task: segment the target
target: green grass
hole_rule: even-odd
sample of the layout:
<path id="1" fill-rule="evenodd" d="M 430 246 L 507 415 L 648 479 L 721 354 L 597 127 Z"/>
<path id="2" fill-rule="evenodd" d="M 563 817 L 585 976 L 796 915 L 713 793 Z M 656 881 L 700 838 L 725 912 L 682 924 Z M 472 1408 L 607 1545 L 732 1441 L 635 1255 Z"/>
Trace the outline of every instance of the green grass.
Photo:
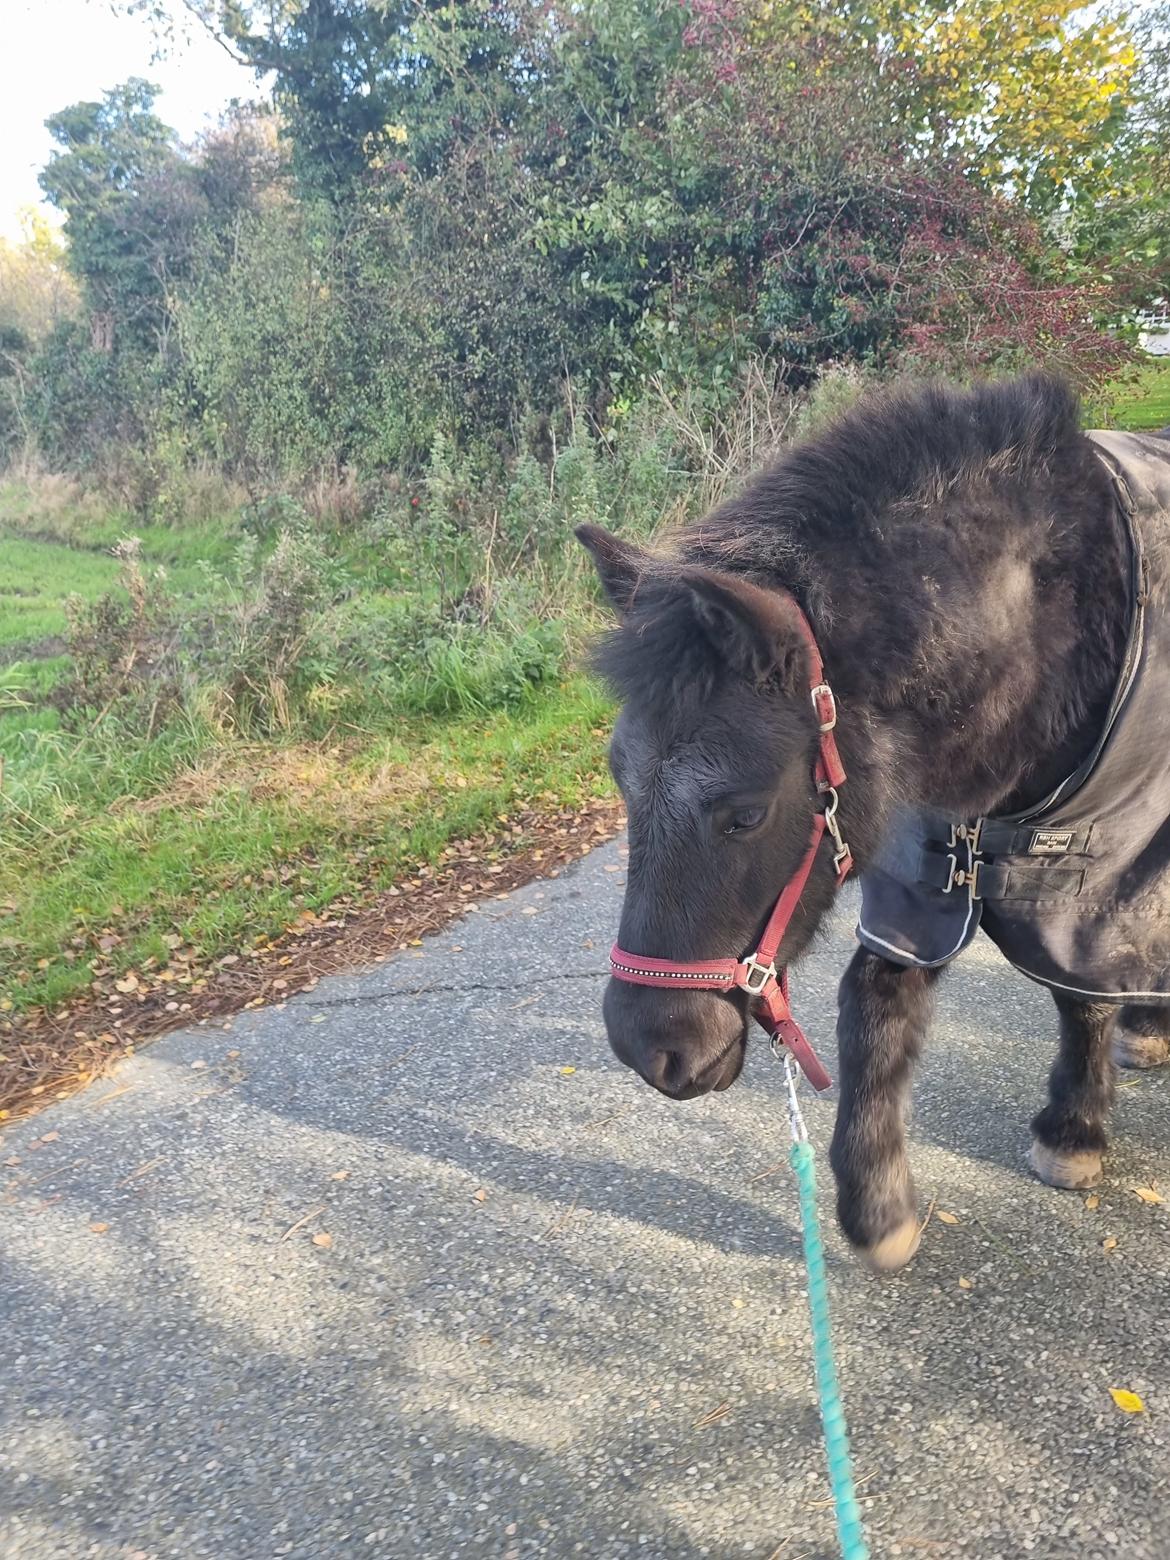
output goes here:
<path id="1" fill-rule="evenodd" d="M 595 684 L 578 679 L 534 698 L 515 712 L 450 720 L 400 719 L 384 734 L 349 748 L 215 742 L 192 728 L 170 734 L 134 761 L 120 762 L 118 735 L 111 733 L 101 748 L 47 736 L 42 790 L 26 784 L 23 803 L 0 801 L 0 823 L 10 843 L 0 864 L 0 988 L 12 1009 L 59 1003 L 86 993 L 96 938 L 112 930 L 122 940 L 108 957 L 117 970 L 140 969 L 146 960 L 166 961 L 168 936 L 177 936 L 204 961 L 282 934 L 304 910 L 318 911 L 345 894 L 362 899 L 418 864 L 433 862 L 445 846 L 535 802 L 567 806 L 606 791 L 603 724 L 609 708 Z"/>
<path id="2" fill-rule="evenodd" d="M 231 558 L 239 539 L 226 524 L 193 534 L 176 534 L 159 527 L 119 527 L 99 545 L 82 546 L 73 541 L 19 535 L 0 527 L 0 651 L 13 646 L 35 648 L 40 642 L 60 636 L 65 630 L 64 601 L 73 594 L 92 601 L 115 585 L 120 567 L 109 549 L 124 536 L 136 536 L 143 542 L 142 555 L 146 568 L 161 567 L 167 571 L 170 589 L 180 596 L 194 591 L 202 582 L 201 561 L 222 568 Z"/>
<path id="3" fill-rule="evenodd" d="M 145 568 L 165 570 L 169 590 L 181 599 L 207 590 L 202 565 L 223 569 L 235 554 L 241 535 L 236 516 L 174 528 L 143 522 L 124 512 L 102 508 L 63 479 L 47 478 L 36 482 L 0 481 L 0 751 L 11 764 L 21 762 L 24 734 L 57 730 L 61 720 L 51 696 L 70 675 L 71 660 L 61 653 L 67 626 L 65 604 L 69 596 L 92 602 L 117 586 L 120 565 L 111 552 L 118 540 L 135 535 L 141 542 Z"/>
<path id="4" fill-rule="evenodd" d="M 125 514 L 104 512 L 52 478 L 45 486 L 0 484 L 0 751 L 6 766 L 0 808 L 0 1014 L 85 998 L 101 940 L 117 939 L 104 957 L 118 972 L 166 964 L 168 942 L 178 937 L 199 966 L 281 935 L 306 911 L 321 911 L 342 897 L 355 904 L 501 817 L 542 802 L 564 807 L 609 788 L 603 758 L 605 699 L 583 678 L 527 689 L 528 660 L 547 653 L 522 596 L 488 633 L 469 623 L 441 627 L 425 582 L 392 560 L 375 533 L 318 533 L 323 557 L 345 575 L 348 595 L 318 615 L 311 687 L 301 691 L 291 730 L 241 736 L 205 652 L 203 617 L 192 617 L 183 698 L 150 737 L 143 735 L 152 690 L 137 707 L 109 704 L 67 729 L 56 695 L 73 665 L 62 649 L 67 596 L 93 600 L 120 588 L 112 545 L 127 534 L 140 537 L 144 564 L 163 566 L 178 613 L 205 611 L 216 598 L 225 612 L 256 585 L 255 575 L 225 578 L 243 535 L 236 515 L 176 527 L 135 525 Z M 555 666 L 560 625 L 553 626 L 547 666 Z"/>
<path id="5" fill-rule="evenodd" d="M 1170 426 L 1170 359 L 1147 359 L 1131 379 L 1123 380 L 1111 409 L 1110 420 L 1113 426 L 1132 431 L 1139 431 Z"/>
<path id="6" fill-rule="evenodd" d="M 64 601 L 72 593 L 93 600 L 114 585 L 119 565 L 110 555 L 79 550 L 53 542 L 0 534 L 0 650 L 15 647 L 33 648 L 65 631 Z"/>

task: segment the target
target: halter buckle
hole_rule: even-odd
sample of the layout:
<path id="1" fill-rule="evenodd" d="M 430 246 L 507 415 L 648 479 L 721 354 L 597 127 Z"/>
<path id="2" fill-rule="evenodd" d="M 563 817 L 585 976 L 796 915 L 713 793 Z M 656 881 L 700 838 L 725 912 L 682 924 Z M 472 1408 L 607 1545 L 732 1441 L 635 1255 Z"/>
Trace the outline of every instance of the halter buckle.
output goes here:
<path id="1" fill-rule="evenodd" d="M 778 979 L 778 974 L 774 962 L 764 966 L 753 954 L 742 960 L 743 974 L 738 984 L 751 997 L 759 997 L 771 981 Z"/>
<path id="2" fill-rule="evenodd" d="M 830 686 L 826 683 L 821 683 L 811 688 L 811 697 L 818 724 L 818 730 L 822 735 L 831 731 L 837 726 L 837 708 L 834 695 Z"/>

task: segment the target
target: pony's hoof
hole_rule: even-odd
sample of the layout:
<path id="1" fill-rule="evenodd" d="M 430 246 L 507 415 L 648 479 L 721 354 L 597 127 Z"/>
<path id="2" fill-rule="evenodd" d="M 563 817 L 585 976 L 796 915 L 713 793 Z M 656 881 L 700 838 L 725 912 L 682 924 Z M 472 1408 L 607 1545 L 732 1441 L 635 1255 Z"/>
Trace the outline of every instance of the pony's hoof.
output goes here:
<path id="1" fill-rule="evenodd" d="M 1029 1154 L 1030 1164 L 1041 1181 L 1053 1187 L 1064 1189 L 1085 1189 L 1096 1185 L 1102 1177 L 1102 1154 L 1095 1151 L 1065 1151 L 1055 1150 L 1034 1139 Z"/>
<path id="2" fill-rule="evenodd" d="M 1123 1030 L 1118 1032 L 1113 1041 L 1113 1060 L 1121 1067 L 1129 1069 L 1149 1069 L 1170 1061 L 1170 1038 L 1157 1035 L 1142 1035 Z"/>
<path id="3" fill-rule="evenodd" d="M 871 1245 L 859 1248 L 859 1254 L 866 1265 L 875 1272 L 893 1272 L 907 1264 L 915 1255 L 921 1239 L 922 1227 L 915 1217 L 910 1217 L 890 1234 Z"/>

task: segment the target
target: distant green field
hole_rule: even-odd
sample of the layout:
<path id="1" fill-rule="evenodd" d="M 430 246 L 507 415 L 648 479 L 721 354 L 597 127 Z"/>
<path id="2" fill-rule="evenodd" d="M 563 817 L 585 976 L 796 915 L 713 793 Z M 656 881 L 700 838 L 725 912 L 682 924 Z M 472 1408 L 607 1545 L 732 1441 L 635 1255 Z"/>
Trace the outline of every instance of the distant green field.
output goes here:
<path id="1" fill-rule="evenodd" d="M 119 565 L 111 550 L 119 539 L 133 535 L 140 540 L 145 567 L 165 569 L 171 591 L 181 597 L 204 585 L 200 561 L 219 568 L 230 558 L 240 539 L 236 519 L 172 528 L 144 523 L 125 513 L 95 510 L 90 502 L 71 491 L 61 498 L 50 478 L 47 495 L 16 481 L 0 484 L 0 741 L 13 737 L 19 729 L 51 729 L 57 718 L 43 703 L 70 671 L 70 659 L 61 653 L 66 629 L 66 601 L 72 596 L 91 602 L 118 586 Z"/>
<path id="2" fill-rule="evenodd" d="M 15 647 L 34 649 L 44 640 L 61 634 L 65 627 L 64 600 L 72 593 L 92 600 L 114 585 L 119 565 L 108 553 L 84 551 L 53 541 L 32 540 L 0 533 L 0 654 Z"/>
<path id="3" fill-rule="evenodd" d="M 1121 389 L 1111 409 L 1110 422 L 1115 426 L 1132 431 L 1138 431 L 1170 426 L 1170 358 L 1149 360 L 1141 366 L 1132 380 Z"/>

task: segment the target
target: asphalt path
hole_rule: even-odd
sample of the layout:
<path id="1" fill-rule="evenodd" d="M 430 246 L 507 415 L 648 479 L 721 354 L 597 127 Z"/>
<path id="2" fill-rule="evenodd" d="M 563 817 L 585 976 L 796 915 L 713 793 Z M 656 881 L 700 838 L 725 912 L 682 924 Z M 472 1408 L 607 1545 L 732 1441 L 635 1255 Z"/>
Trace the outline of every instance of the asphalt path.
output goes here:
<path id="1" fill-rule="evenodd" d="M 615 842 L 561 877 L 482 904 L 441 935 L 364 973 L 331 978 L 285 1005 L 168 1036 L 82 1094 L 0 1134 L 0 1553 L 6 1560 L 319 1557 L 691 1557 L 793 1560 L 834 1555 L 779 1068 L 759 1044 L 732 1091 L 679 1106 L 659 1098 L 610 1057 L 599 1018 L 605 954 L 615 926 L 625 859 Z M 1100 1201 L 1042 1187 L 1026 1171 L 1027 1121 L 1040 1102 L 1055 1029 L 1050 1001 L 980 944 L 945 983 L 938 1026 L 917 1080 L 912 1153 L 928 1227 L 912 1267 L 890 1279 L 863 1271 L 833 1227 L 826 1159 L 833 1098 L 807 1106 L 819 1160 L 837 1349 L 874 1555 L 1168 1559 L 1170 1544 L 1170 1075 L 1150 1072 L 1124 1079 Z M 851 946 L 852 904 L 844 899 L 825 940 L 794 978 L 797 1010 L 831 1057 L 835 982 Z M 1145 1413 L 1123 1413 L 1108 1389 L 1139 1393 Z M 1132 1187 L 1165 1189 L 1167 1205 L 1141 1200 Z"/>

